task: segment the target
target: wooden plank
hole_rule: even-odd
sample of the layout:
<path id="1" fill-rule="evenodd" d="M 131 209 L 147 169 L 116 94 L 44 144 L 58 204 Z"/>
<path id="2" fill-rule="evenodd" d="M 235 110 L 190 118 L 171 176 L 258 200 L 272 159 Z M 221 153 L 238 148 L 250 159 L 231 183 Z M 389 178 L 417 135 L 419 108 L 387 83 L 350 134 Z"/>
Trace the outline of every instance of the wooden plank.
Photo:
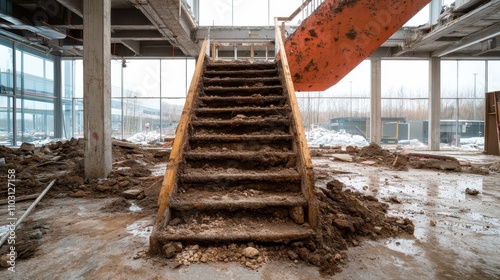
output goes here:
<path id="1" fill-rule="evenodd" d="M 189 125 L 191 118 L 196 95 L 198 94 L 198 88 L 204 66 L 205 54 L 208 42 L 206 39 L 203 43 L 197 62 L 195 70 L 190 86 L 184 107 L 173 144 L 172 149 L 165 173 L 159 197 L 158 199 L 159 209 L 157 216 L 157 221 L 160 222 L 169 206 L 169 203 L 173 193 L 176 191 L 176 184 L 178 169 L 182 159 L 184 148 L 187 142 Z"/>
<path id="2" fill-rule="evenodd" d="M 281 32 L 277 22 L 275 24 L 276 40 L 279 47 L 279 60 L 281 63 L 285 82 L 286 90 L 289 100 L 292 112 L 292 123 L 293 129 L 296 134 L 296 142 L 299 155 L 299 171 L 303 177 L 302 182 L 302 190 L 308 201 L 308 221 L 312 228 L 316 228 L 318 224 L 318 205 L 314 193 L 314 183 L 313 166 L 308 147 L 304 131 L 303 124 L 296 96 L 289 66 L 283 41 L 281 36 Z"/>

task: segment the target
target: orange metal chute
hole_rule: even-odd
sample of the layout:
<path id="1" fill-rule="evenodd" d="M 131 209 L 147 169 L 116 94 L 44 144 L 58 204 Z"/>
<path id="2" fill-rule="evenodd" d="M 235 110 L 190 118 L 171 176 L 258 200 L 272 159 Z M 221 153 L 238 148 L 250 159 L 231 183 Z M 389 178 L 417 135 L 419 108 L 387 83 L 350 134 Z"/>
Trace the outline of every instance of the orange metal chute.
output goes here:
<path id="1" fill-rule="evenodd" d="M 430 0 L 407 0 L 403 1 L 393 0 L 325 0 L 299 27 L 285 43 L 285 47 L 294 84 L 295 91 L 320 91 L 325 90 L 334 85 L 379 47 L 407 21 L 427 4 Z"/>

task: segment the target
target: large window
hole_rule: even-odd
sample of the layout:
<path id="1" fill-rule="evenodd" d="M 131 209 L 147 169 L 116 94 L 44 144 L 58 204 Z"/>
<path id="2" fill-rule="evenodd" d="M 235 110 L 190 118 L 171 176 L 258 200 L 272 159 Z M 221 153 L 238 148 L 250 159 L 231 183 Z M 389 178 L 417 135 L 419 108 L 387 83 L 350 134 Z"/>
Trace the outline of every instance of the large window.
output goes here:
<path id="1" fill-rule="evenodd" d="M 173 137 L 182 112 L 186 96 L 195 66 L 195 60 L 188 58 L 178 58 L 174 59 L 139 59 L 111 60 L 111 85 L 112 89 L 111 109 L 112 137 L 128 139 L 139 142 L 149 142 L 161 140 L 166 137 Z M 66 137 L 83 137 L 83 65 L 81 60 L 64 60 L 62 64 L 64 133 Z"/>
<path id="2" fill-rule="evenodd" d="M 54 60 L 52 56 L 39 53 L 26 46 L 0 39 L 0 144 L 18 145 L 22 142 L 42 141 L 48 138 L 54 138 L 55 131 L 54 108 L 55 95 L 54 76 Z"/>

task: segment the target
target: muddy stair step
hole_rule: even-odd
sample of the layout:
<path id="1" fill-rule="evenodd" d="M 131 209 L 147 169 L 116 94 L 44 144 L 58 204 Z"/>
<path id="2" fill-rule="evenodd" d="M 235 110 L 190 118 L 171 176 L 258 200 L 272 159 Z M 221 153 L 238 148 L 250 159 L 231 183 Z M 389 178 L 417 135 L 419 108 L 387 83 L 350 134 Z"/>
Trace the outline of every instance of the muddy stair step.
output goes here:
<path id="1" fill-rule="evenodd" d="M 179 224 L 172 226 L 168 225 L 164 232 L 160 232 L 157 236 L 160 243 L 165 244 L 171 241 L 208 242 L 229 242 L 246 241 L 263 242 L 286 243 L 291 241 L 307 239 L 314 235 L 314 231 L 306 224 L 298 225 L 290 219 L 272 219 L 267 217 L 257 216 L 249 212 L 246 216 L 226 217 L 219 219 L 200 216 L 199 221 L 193 222 L 189 222 L 189 218 L 184 220 L 188 220 L 188 222 Z"/>
<path id="2" fill-rule="evenodd" d="M 213 108 L 220 108 L 236 106 L 250 106 L 254 105 L 265 106 L 284 106 L 286 103 L 286 96 L 263 96 L 259 94 L 249 96 L 200 96 L 199 99 L 200 102 L 199 107 L 202 108 L 206 107 Z"/>
<path id="3" fill-rule="evenodd" d="M 300 181 L 301 177 L 297 171 L 292 169 L 289 169 L 277 171 L 264 171 L 242 172 L 242 170 L 233 171 L 229 170 L 222 171 L 197 169 L 187 169 L 184 173 L 180 174 L 180 181 L 184 183 L 208 182 L 272 182 L 276 183 L 295 182 Z"/>
<path id="4" fill-rule="evenodd" d="M 264 170 L 271 167 L 275 167 L 288 168 L 296 166 L 296 154 L 291 152 L 265 152 L 243 151 L 235 152 L 237 151 L 213 152 L 196 152 L 188 151 L 185 157 L 186 163 L 192 168 L 202 168 L 206 166 L 217 168 L 237 168 L 247 170 Z"/>
<path id="5" fill-rule="evenodd" d="M 281 135 L 248 135 L 226 134 L 196 134 L 191 136 L 188 143 L 191 150 L 211 150 L 236 152 L 247 151 L 261 152 L 272 151 L 280 151 L 287 152 L 292 150 L 293 146 L 293 136 L 285 134 Z"/>
<path id="6" fill-rule="evenodd" d="M 203 86 L 206 87 L 252 87 L 275 86 L 281 86 L 281 82 L 279 77 L 267 77 L 263 78 L 203 78 Z"/>
<path id="7" fill-rule="evenodd" d="M 243 126 L 260 127 L 266 127 L 271 126 L 276 127 L 278 126 L 289 125 L 291 121 L 289 118 L 278 117 L 258 118 L 253 119 L 251 118 L 235 118 L 228 120 L 223 120 L 207 118 L 198 118 L 194 121 L 190 122 L 193 127 L 228 127 L 226 126 L 235 127 Z"/>
<path id="8" fill-rule="evenodd" d="M 257 70 L 235 71 L 226 71 L 208 70 L 204 72 L 204 77 L 209 78 L 243 78 L 270 77 L 274 77 L 278 76 L 278 74 L 277 69 L 270 69 L 266 70 Z"/>
<path id="9" fill-rule="evenodd" d="M 205 117 L 214 118 L 231 119 L 238 115 L 243 115 L 248 117 L 257 116 L 267 117 L 268 116 L 288 116 L 290 110 L 288 106 L 259 107 L 244 106 L 244 107 L 215 108 L 209 108 L 207 107 L 195 109 L 195 115 L 198 117 Z"/>
<path id="10" fill-rule="evenodd" d="M 274 62 L 269 62 L 265 63 L 208 63 L 206 66 L 206 71 L 238 71 L 259 70 L 273 70 L 277 68 L 277 64 Z"/>
<path id="11" fill-rule="evenodd" d="M 262 96 L 283 96 L 283 87 L 280 85 L 271 85 L 269 86 L 250 86 L 232 87 L 212 86 L 204 87 L 201 92 L 200 96 L 228 96 L 232 97 L 241 96 L 251 96 L 255 94 L 258 94 Z"/>
<path id="12" fill-rule="evenodd" d="M 227 192 L 225 193 L 205 191 L 204 190 L 192 191 L 178 194 L 171 202 L 170 207 L 175 210 L 184 211 L 196 209 L 223 209 L 231 211 L 239 209 L 256 209 L 270 207 L 284 207 L 307 206 L 307 201 L 301 193 L 267 193 L 251 189 L 251 190 Z"/>

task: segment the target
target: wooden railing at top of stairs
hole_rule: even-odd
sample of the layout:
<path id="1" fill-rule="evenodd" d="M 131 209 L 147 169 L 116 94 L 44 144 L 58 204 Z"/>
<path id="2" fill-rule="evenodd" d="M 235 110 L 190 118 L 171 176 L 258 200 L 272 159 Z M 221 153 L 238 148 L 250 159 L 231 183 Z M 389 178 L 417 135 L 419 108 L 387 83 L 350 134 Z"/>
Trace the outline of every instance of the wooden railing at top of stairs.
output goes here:
<path id="1" fill-rule="evenodd" d="M 286 89 L 292 112 L 292 127 L 297 151 L 299 154 L 299 161 L 298 168 L 302 178 L 301 187 L 302 191 L 308 202 L 308 222 L 312 228 L 316 228 L 318 223 L 318 204 L 314 192 L 314 177 L 312 161 L 310 155 L 304 131 L 303 124 L 295 92 L 291 74 L 285 50 L 281 32 L 277 20 L 275 23 L 275 35 L 277 48 L 279 52 L 277 59 L 281 65 L 284 77 Z"/>
<path id="2" fill-rule="evenodd" d="M 157 216 L 157 222 L 162 221 L 167 224 L 170 218 L 169 204 L 173 194 L 177 188 L 177 178 L 179 165 L 182 161 L 184 149 L 187 143 L 188 137 L 189 124 L 193 113 L 193 106 L 198 92 L 199 84 L 203 70 L 208 40 L 204 40 L 197 62 L 194 74 L 190 86 L 179 124 L 177 128 L 176 134 L 167 166 L 158 200 L 159 208 Z"/>

